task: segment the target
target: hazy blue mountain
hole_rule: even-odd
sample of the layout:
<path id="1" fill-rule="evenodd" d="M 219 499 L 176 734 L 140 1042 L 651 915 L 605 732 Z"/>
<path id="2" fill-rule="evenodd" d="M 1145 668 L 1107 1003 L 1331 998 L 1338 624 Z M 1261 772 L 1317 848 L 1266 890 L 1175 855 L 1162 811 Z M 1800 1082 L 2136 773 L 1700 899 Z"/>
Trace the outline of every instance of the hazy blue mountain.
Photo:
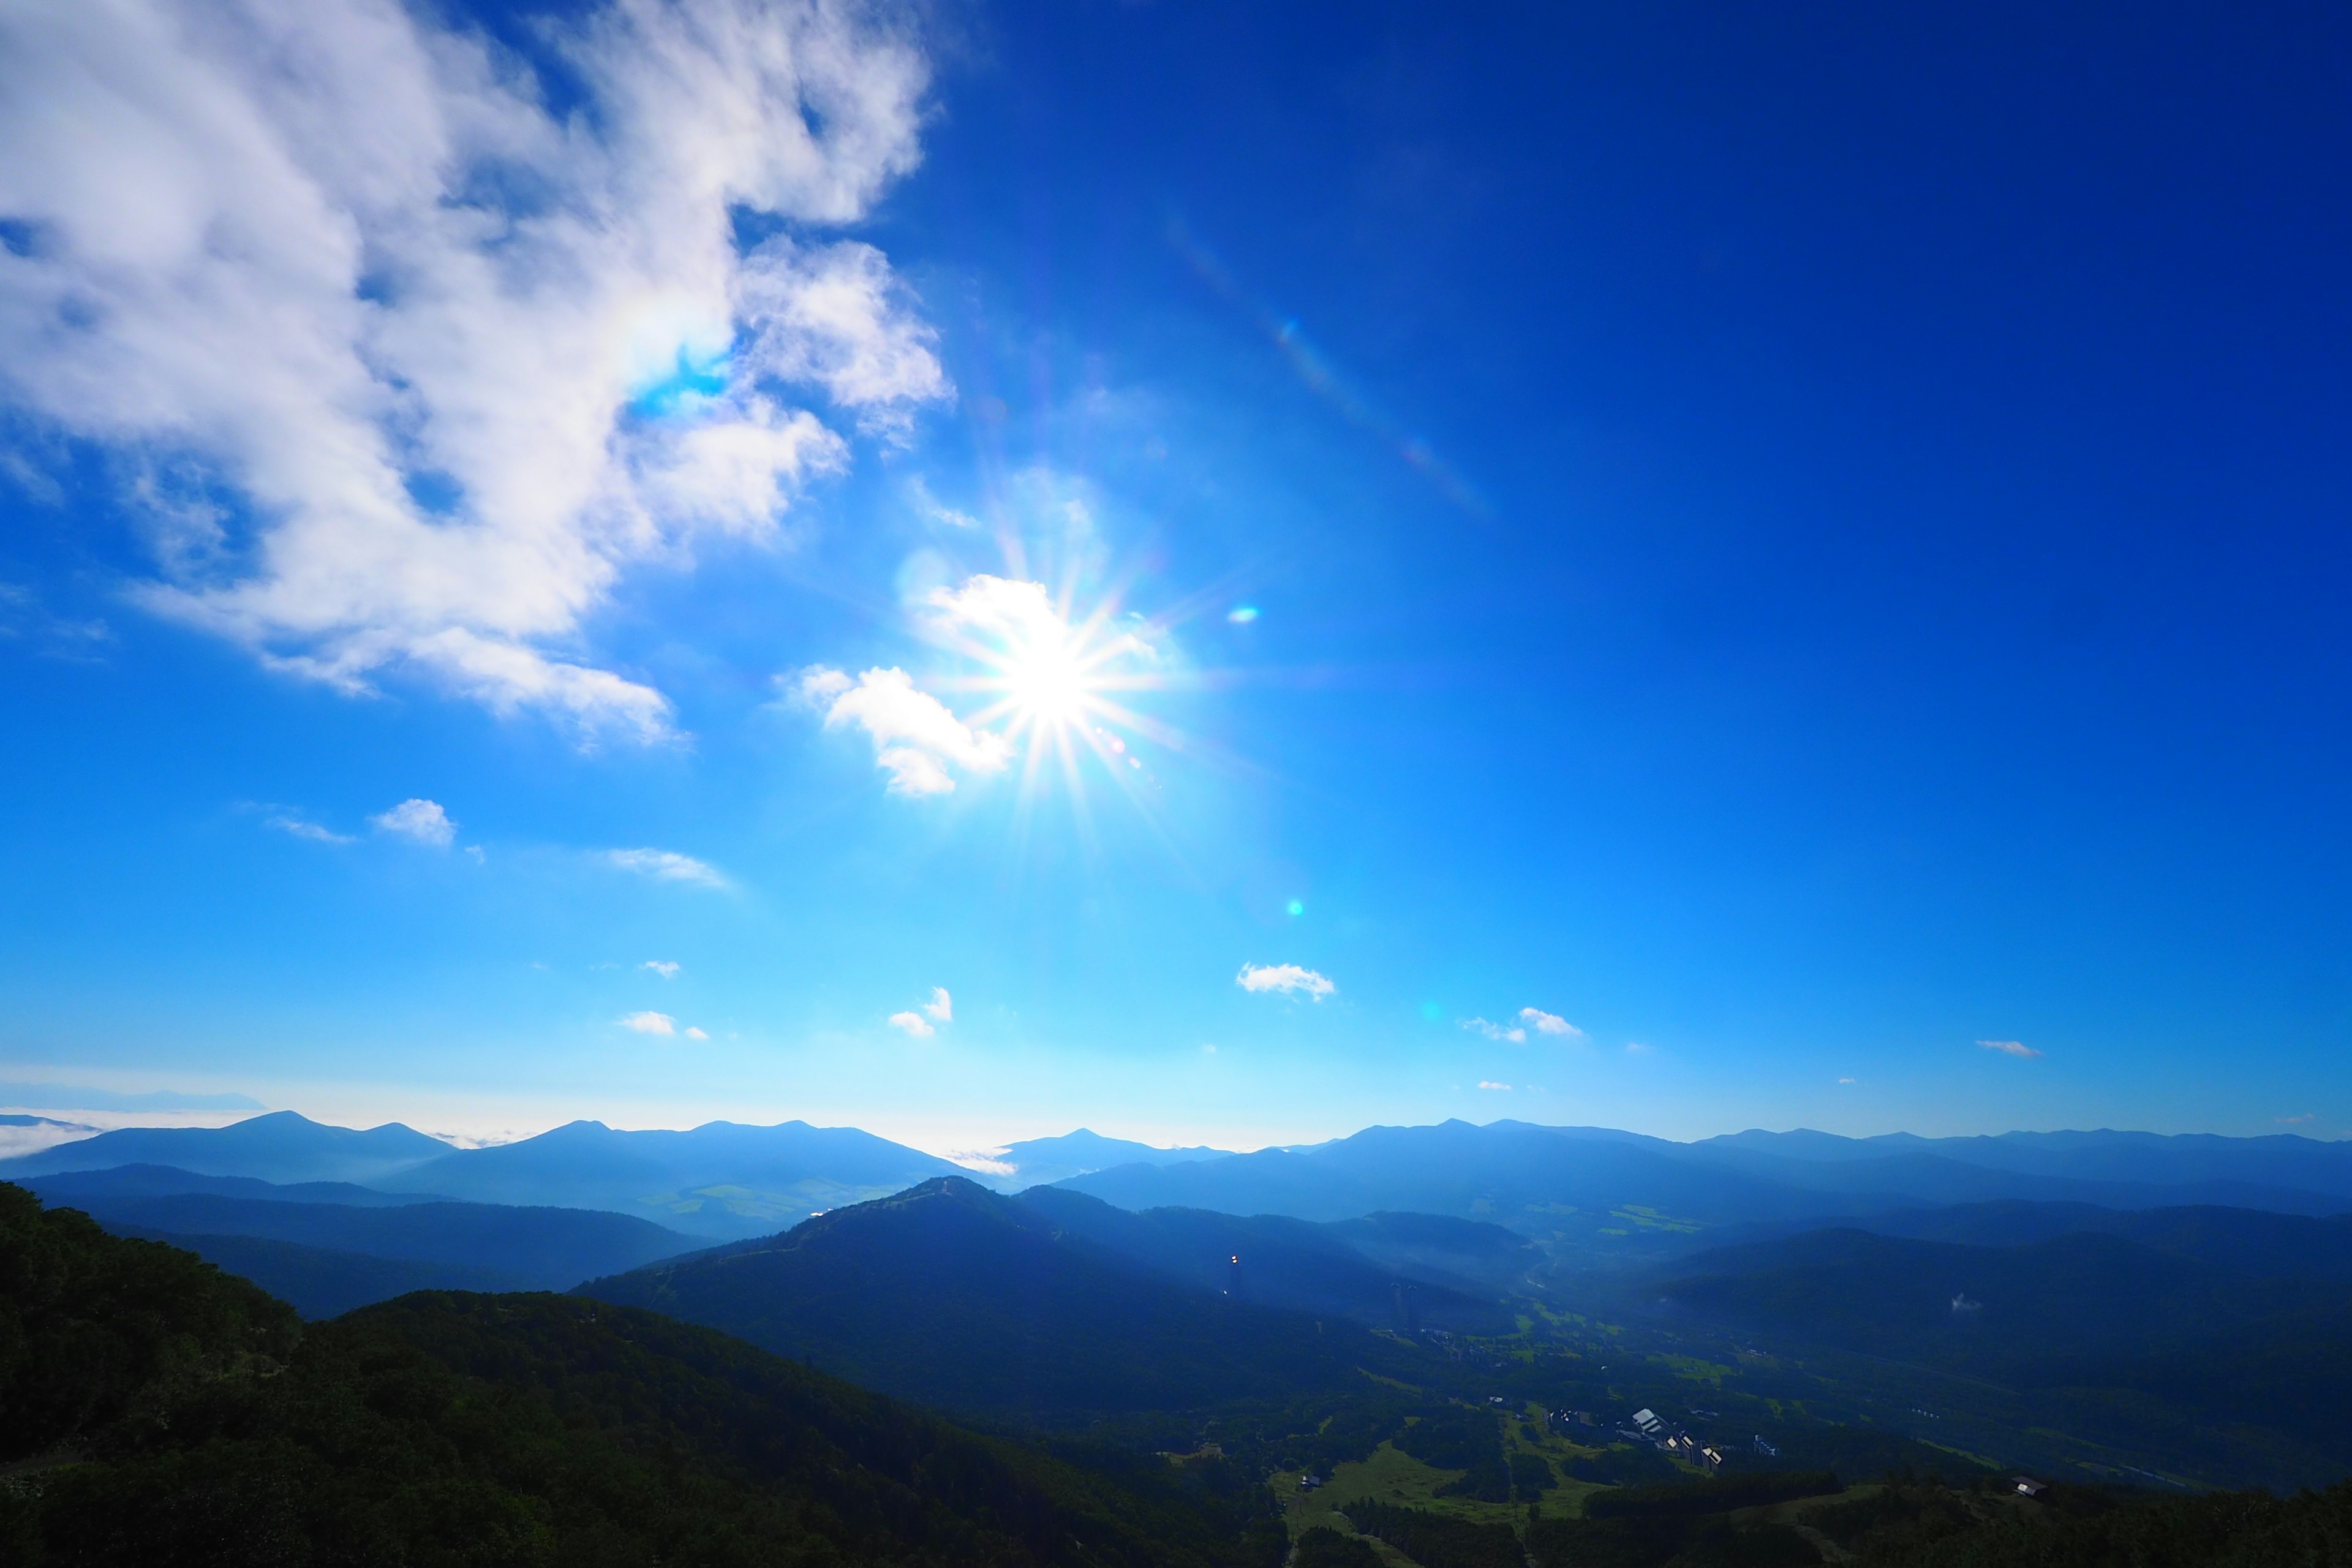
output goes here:
<path id="1" fill-rule="evenodd" d="M 42 1195 L 44 1203 L 89 1210 L 93 1203 L 195 1194 L 254 1200 L 301 1204 L 331 1204 L 366 1207 L 383 1207 L 436 1201 L 436 1194 L 391 1193 L 344 1182 L 276 1184 L 249 1177 L 210 1175 L 152 1164 L 132 1164 L 108 1168 L 13 1178 Z"/>
<path id="2" fill-rule="evenodd" d="M 1204 1147 L 1165 1149 L 1128 1140 L 1109 1138 L 1082 1128 L 1066 1134 L 1011 1143 L 993 1161 L 1009 1171 L 999 1179 L 1011 1190 L 1018 1190 L 1118 1165 L 1135 1163 L 1159 1165 L 1228 1156 L 1232 1152 Z"/>
<path id="3" fill-rule="evenodd" d="M 2177 1162 L 2169 1168 L 2191 1179 L 2169 1185 L 2000 1169 L 1912 1150 L 1926 1140 L 1885 1141 L 1859 1154 L 1835 1140 L 1836 1157 L 1801 1157 L 1832 1146 L 1822 1134 L 1768 1135 L 1689 1145 L 1600 1129 L 1547 1128 L 1508 1121 L 1480 1127 L 1456 1121 L 1433 1127 L 1375 1128 L 1328 1143 L 1162 1166 L 1132 1164 L 1093 1173 L 1058 1184 L 1130 1209 L 1178 1206 L 1334 1221 L 1391 1210 L 1490 1221 L 1545 1243 L 1559 1258 L 1593 1262 L 1669 1256 L 1705 1245 L 1715 1228 L 1801 1224 L 1948 1204 L 2014 1199 L 2088 1203 L 2113 1209 L 2212 1205 L 2306 1214 L 2335 1212 L 2347 1205 L 2317 1192 L 2203 1178 L 2199 1173 L 2227 1166 L 2218 1159 Z"/>
<path id="4" fill-rule="evenodd" d="M 1874 1215 L 1856 1226 L 1876 1234 L 1979 1246 L 2011 1246 L 2085 1232 L 2123 1237 L 2156 1250 L 2257 1278 L 2352 1279 L 2352 1215 L 2320 1217 L 2209 1205 L 2121 1211 L 2078 1204 L 2006 1202 Z"/>
<path id="5" fill-rule="evenodd" d="M 1321 1225 L 1278 1216 L 1240 1217 L 1202 1210 L 1166 1208 L 1133 1213 L 1066 1188 L 1040 1187 L 1024 1192 L 1015 1200 L 1048 1217 L 1054 1225 L 1199 1291 L 1238 1295 L 1243 1301 L 1342 1317 L 1378 1326 L 1442 1328 L 1462 1331 L 1508 1331 L 1512 1313 L 1491 1293 L 1483 1297 L 1377 1264 Z"/>
<path id="6" fill-rule="evenodd" d="M 1818 1365 L 1863 1355 L 1847 1372 L 1897 1389 L 1900 1404 L 1976 1405 L 1996 1411 L 1996 1426 L 2042 1426 L 2121 1444 L 2197 1474 L 2241 1483 L 2314 1484 L 2342 1477 L 2352 1452 L 2339 1413 L 2352 1397 L 2352 1283 L 2340 1279 L 2260 1278 L 2107 1234 L 2076 1232 L 2015 1246 L 1969 1246 L 1837 1229 L 1698 1253 L 1623 1289 L 1618 1309 L 1661 1318 L 1685 1334 L 1704 1324 Z"/>
<path id="7" fill-rule="evenodd" d="M 585 1284 L 582 1293 L 720 1329 L 865 1385 L 950 1410 L 1050 1423 L 1090 1412 L 1198 1409 L 1222 1403 L 1362 1385 L 1360 1367 L 1391 1365 L 1414 1352 L 1341 1320 L 1315 1318 L 1185 1287 L 1056 1225 L 1040 1209 L 954 1176 L 810 1220 L 788 1233 Z"/>
<path id="8" fill-rule="evenodd" d="M 2156 1187 L 2226 1186 L 2315 1194 L 2352 1203 L 2352 1142 L 2322 1141 L 2289 1134 L 2233 1138 L 2207 1134 L 2171 1135 L 2105 1130 L 1929 1139 L 1903 1132 L 1857 1140 L 1806 1130 L 1779 1133 L 1752 1130 L 1689 1145 L 1699 1155 L 1738 1151 L 1817 1163 L 1882 1160 L 1893 1155 L 1928 1156 L 1958 1163 L 2038 1177 Z"/>
<path id="9" fill-rule="evenodd" d="M 80 1086 L 0 1081 L 0 1104 L 23 1110 L 106 1110 L 127 1112 L 198 1110 L 265 1110 L 263 1103 L 242 1094 L 193 1094 L 165 1090 L 130 1093 Z"/>
<path id="10" fill-rule="evenodd" d="M 1542 1257 L 1524 1236 L 1499 1226 L 1450 1216 L 1380 1211 L 1356 1219 L 1326 1223 L 1322 1229 L 1368 1258 L 1407 1277 L 1476 1293 L 1500 1296 L 1528 1289 L 1530 1271 L 1542 1263 Z"/>
<path id="11" fill-rule="evenodd" d="M 2116 1209 L 2206 1205 L 2304 1214 L 2340 1213 L 2352 1204 L 2320 1192 L 2224 1180 L 2192 1179 L 2168 1184 L 2110 1180 L 1971 1163 L 1938 1153 L 1895 1152 L 1870 1157 L 1816 1160 L 1768 1152 L 1746 1145 L 1705 1144 L 1690 1146 L 1683 1158 L 1782 1186 L 1883 1199 L 1894 1195 L 1908 1205 L 1948 1205 L 2014 1200 L 2082 1203 Z"/>
<path id="12" fill-rule="evenodd" d="M 101 1218 L 98 1222 L 112 1235 L 162 1242 L 188 1251 L 289 1303 L 304 1319 L 321 1320 L 422 1289 L 500 1291 L 530 1289 L 517 1277 L 496 1268 L 376 1257 L 256 1237 L 189 1234 Z"/>
<path id="13" fill-rule="evenodd" d="M 629 1215 L 595 1211 L 441 1202 L 369 1207 L 188 1194 L 149 1197 L 110 1196 L 67 1201 L 45 1183 L 33 1188 L 46 1202 L 80 1207 L 103 1224 L 189 1236 L 260 1238 L 401 1261 L 444 1264 L 489 1270 L 509 1289 L 562 1289 L 588 1278 L 628 1269 L 698 1248 L 707 1243 Z"/>
<path id="14" fill-rule="evenodd" d="M 477 1202 L 601 1209 L 633 1215 L 702 1237 L 730 1240 L 771 1233 L 816 1213 L 891 1194 L 938 1176 L 968 1174 L 952 1163 L 856 1129 L 814 1127 L 798 1121 L 767 1128 L 716 1121 L 688 1131 L 621 1131 L 583 1120 L 511 1144 L 451 1152 L 401 1174 L 401 1184 Z"/>
<path id="15" fill-rule="evenodd" d="M 2352 1292 L 2332 1282 L 2255 1279 L 2116 1236 L 2076 1233 L 2011 1247 L 1979 1247 L 1885 1236 L 1841 1226 L 1780 1240 L 1710 1250 L 1682 1259 L 1654 1290 L 1657 1298 L 1770 1334 L 1885 1354 L 1935 1354 L 1974 1364 L 2012 1366 L 2090 1355 L 2117 1358 L 2314 1304 L 2338 1301 L 2352 1309 Z"/>
<path id="16" fill-rule="evenodd" d="M 1810 1191 L 1757 1179 L 1683 1157 L 1664 1141 L 1504 1121 L 1483 1127 L 1454 1120 L 1436 1126 L 1374 1129 L 1305 1150 L 1276 1150 L 1167 1166 L 1127 1165 L 1059 1184 L 1127 1208 L 1186 1207 L 1338 1222 L 1382 1212 L 1413 1212 L 1488 1221 L 1542 1240 L 1605 1249 L 1639 1233 L 1678 1234 L 1671 1228 L 1773 1218 L 1818 1218 L 1901 1206 L 1896 1196 Z"/>
<path id="17" fill-rule="evenodd" d="M 289 1110 L 255 1117 L 221 1128 L 131 1128 L 117 1130 L 0 1163 L 0 1180 L 136 1164 L 162 1165 L 209 1175 L 250 1177 L 274 1183 L 331 1182 L 373 1183 L 395 1176 L 452 1152 L 448 1144 L 395 1122 L 363 1131 L 323 1125 Z"/>

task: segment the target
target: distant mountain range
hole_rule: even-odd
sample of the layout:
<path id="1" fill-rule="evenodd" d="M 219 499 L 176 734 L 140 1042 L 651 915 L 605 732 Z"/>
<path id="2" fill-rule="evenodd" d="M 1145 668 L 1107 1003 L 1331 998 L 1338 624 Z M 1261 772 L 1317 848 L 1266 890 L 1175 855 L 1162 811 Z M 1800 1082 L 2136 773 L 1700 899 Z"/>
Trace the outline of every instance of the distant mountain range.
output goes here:
<path id="1" fill-rule="evenodd" d="M 419 1289 L 495 1290 L 565 1289 L 582 1279 L 689 1251 L 706 1243 L 630 1215 L 589 1210 L 462 1203 L 387 1194 L 341 1182 L 276 1185 L 249 1178 L 206 1176 L 149 1164 L 20 1179 L 47 1204 L 87 1212 L 113 1233 L 178 1245 L 288 1300 L 307 1318 L 322 1318 Z"/>
<path id="2" fill-rule="evenodd" d="M 1083 1128 L 1065 1135 L 1014 1142 L 987 1162 L 992 1169 L 971 1172 L 978 1180 L 1017 1190 L 1127 1164 L 1161 1165 L 1229 1157 L 1232 1152 L 1202 1147 L 1164 1149 L 1136 1142 L 1107 1137 Z"/>

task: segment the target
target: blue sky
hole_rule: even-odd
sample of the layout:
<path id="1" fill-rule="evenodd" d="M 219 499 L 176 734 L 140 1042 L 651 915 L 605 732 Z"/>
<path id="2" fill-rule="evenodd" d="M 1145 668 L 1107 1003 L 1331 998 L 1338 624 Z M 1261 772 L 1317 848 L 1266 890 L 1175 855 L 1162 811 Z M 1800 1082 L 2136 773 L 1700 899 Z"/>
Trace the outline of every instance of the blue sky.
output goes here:
<path id="1" fill-rule="evenodd" d="M 1701 1135 L 1754 1125 L 1935 1133 L 2082 1125 L 2338 1135 L 2351 1128 L 2345 812 L 2352 27 L 2331 8 L 1402 7 L 1048 4 L 863 14 L 758 3 L 414 13 L 343 0 L 302 15 L 149 1 L 0 24 L 0 723 L 5 1079 L 247 1094 L 322 1116 L 478 1133 L 807 1116 L 950 1151 L 1070 1128 L 1244 1147 L 1458 1114 Z"/>

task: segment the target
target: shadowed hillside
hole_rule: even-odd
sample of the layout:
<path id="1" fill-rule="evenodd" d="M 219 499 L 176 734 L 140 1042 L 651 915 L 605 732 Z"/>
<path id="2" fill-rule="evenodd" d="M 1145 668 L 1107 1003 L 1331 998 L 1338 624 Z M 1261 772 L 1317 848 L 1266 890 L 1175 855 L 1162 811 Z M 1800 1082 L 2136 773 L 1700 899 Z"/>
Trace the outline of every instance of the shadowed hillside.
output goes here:
<path id="1" fill-rule="evenodd" d="M 1186 1288 L 1107 1248 L 1062 1230 L 1040 1211 L 953 1177 L 808 1221 L 789 1233 L 585 1284 L 583 1293 L 711 1325 L 876 1388 L 950 1409 L 1045 1420 L 1079 1412 L 1192 1409 L 1223 1402 L 1356 1386 L 1363 1364 L 1389 1364 L 1412 1353 L 1336 1317 L 1322 1321 Z"/>

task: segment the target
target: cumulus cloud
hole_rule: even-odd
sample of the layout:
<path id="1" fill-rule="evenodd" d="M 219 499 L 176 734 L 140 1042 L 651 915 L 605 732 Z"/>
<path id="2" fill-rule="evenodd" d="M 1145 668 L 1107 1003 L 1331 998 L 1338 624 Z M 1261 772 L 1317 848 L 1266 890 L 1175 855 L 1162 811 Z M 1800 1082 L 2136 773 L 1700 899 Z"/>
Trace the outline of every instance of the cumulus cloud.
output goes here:
<path id="1" fill-rule="evenodd" d="M 1012 743 L 1000 733 L 966 725 L 939 699 L 916 688 L 910 676 L 899 668 L 870 668 L 854 679 L 841 670 L 819 666 L 801 673 L 788 687 L 795 702 L 822 711 L 826 730 L 854 726 L 864 731 L 875 747 L 877 764 L 890 773 L 889 793 L 916 797 L 950 793 L 957 787 L 951 769 L 976 775 L 1003 770 L 1011 760 Z"/>
<path id="2" fill-rule="evenodd" d="M 296 837 L 315 842 L 342 845 L 355 842 L 352 837 L 335 832 L 322 826 L 294 814 L 280 812 L 264 818 L 266 826 Z"/>
<path id="3" fill-rule="evenodd" d="M 683 854 L 647 847 L 604 850 L 601 858 L 614 868 L 666 881 L 685 882 L 722 889 L 730 885 L 724 875 L 706 862 Z"/>
<path id="4" fill-rule="evenodd" d="M 951 996 L 945 987 L 934 987 L 932 1000 L 923 1005 L 923 1012 L 935 1021 L 940 1023 L 951 1022 L 953 1017 Z"/>
<path id="5" fill-rule="evenodd" d="M 680 972 L 681 965 L 675 961 L 645 961 L 640 967 L 656 973 L 665 980 L 673 979 L 677 973 Z"/>
<path id="6" fill-rule="evenodd" d="M 646 1010 L 628 1014 L 615 1021 L 618 1026 L 638 1033 L 668 1037 L 677 1034 L 676 1021 L 671 1016 L 655 1011 Z"/>
<path id="7" fill-rule="evenodd" d="M 685 1037 L 699 1041 L 707 1040 L 710 1037 L 700 1026 L 690 1026 L 683 1031 Z"/>
<path id="8" fill-rule="evenodd" d="M 1318 1002 L 1335 992 L 1335 983 L 1320 973 L 1296 964 L 1263 965 L 1244 963 L 1236 978 L 1236 984 L 1244 991 L 1255 993 L 1305 994 Z"/>
<path id="9" fill-rule="evenodd" d="M 1584 1032 L 1559 1016 L 1531 1006 L 1522 1008 L 1517 1016 L 1520 1024 L 1542 1035 L 1569 1038 L 1582 1038 Z"/>
<path id="10" fill-rule="evenodd" d="M 1985 1039 L 1975 1042 L 1982 1048 L 2021 1058 L 2041 1058 L 2043 1053 L 2019 1041 Z"/>
<path id="11" fill-rule="evenodd" d="M 1484 1035 L 1488 1039 L 1522 1044 L 1528 1037 L 1524 1027 L 1502 1025 L 1477 1016 L 1461 1021 L 1462 1028 Z"/>
<path id="12" fill-rule="evenodd" d="M 1857 1079 L 1852 1077 L 1840 1077 L 1837 1081 L 1840 1085 L 1856 1085 Z"/>
<path id="13" fill-rule="evenodd" d="M 658 738 L 671 724 L 664 695 L 575 651 L 582 623 L 635 563 L 675 555 L 705 533 L 768 539 L 799 488 L 846 461 L 847 442 L 809 403 L 887 439 L 947 388 L 927 327 L 880 251 L 824 232 L 858 218 L 917 159 L 929 64 L 885 9 L 824 0 L 610 0 L 547 40 L 562 94 L 484 35 L 391 0 L 111 0 L 11 7 L 0 19 L 0 213 L 14 237 L 0 251 L 0 398 L 28 416 L 38 440 L 63 435 L 102 446 L 151 527 L 157 571 L 140 594 L 149 606 L 240 643 L 273 667 L 356 691 L 404 668 L 502 711 L 533 707 L 595 731 Z M 748 250 L 736 238 L 746 213 L 770 236 Z"/>
<path id="14" fill-rule="evenodd" d="M 1480 1080 L 1476 1086 L 1480 1090 L 1512 1091 L 1513 1086 L 1507 1083 L 1486 1080 Z"/>
<path id="15" fill-rule="evenodd" d="M 911 1037 L 920 1038 L 932 1037 L 937 1033 L 934 1026 L 920 1014 L 913 1011 L 903 1011 L 890 1016 L 887 1021 L 889 1025 L 901 1030 Z"/>
<path id="16" fill-rule="evenodd" d="M 430 800 L 412 797 L 368 819 L 378 831 L 407 838 L 423 845 L 446 848 L 453 842 L 457 826 L 440 805 Z"/>

